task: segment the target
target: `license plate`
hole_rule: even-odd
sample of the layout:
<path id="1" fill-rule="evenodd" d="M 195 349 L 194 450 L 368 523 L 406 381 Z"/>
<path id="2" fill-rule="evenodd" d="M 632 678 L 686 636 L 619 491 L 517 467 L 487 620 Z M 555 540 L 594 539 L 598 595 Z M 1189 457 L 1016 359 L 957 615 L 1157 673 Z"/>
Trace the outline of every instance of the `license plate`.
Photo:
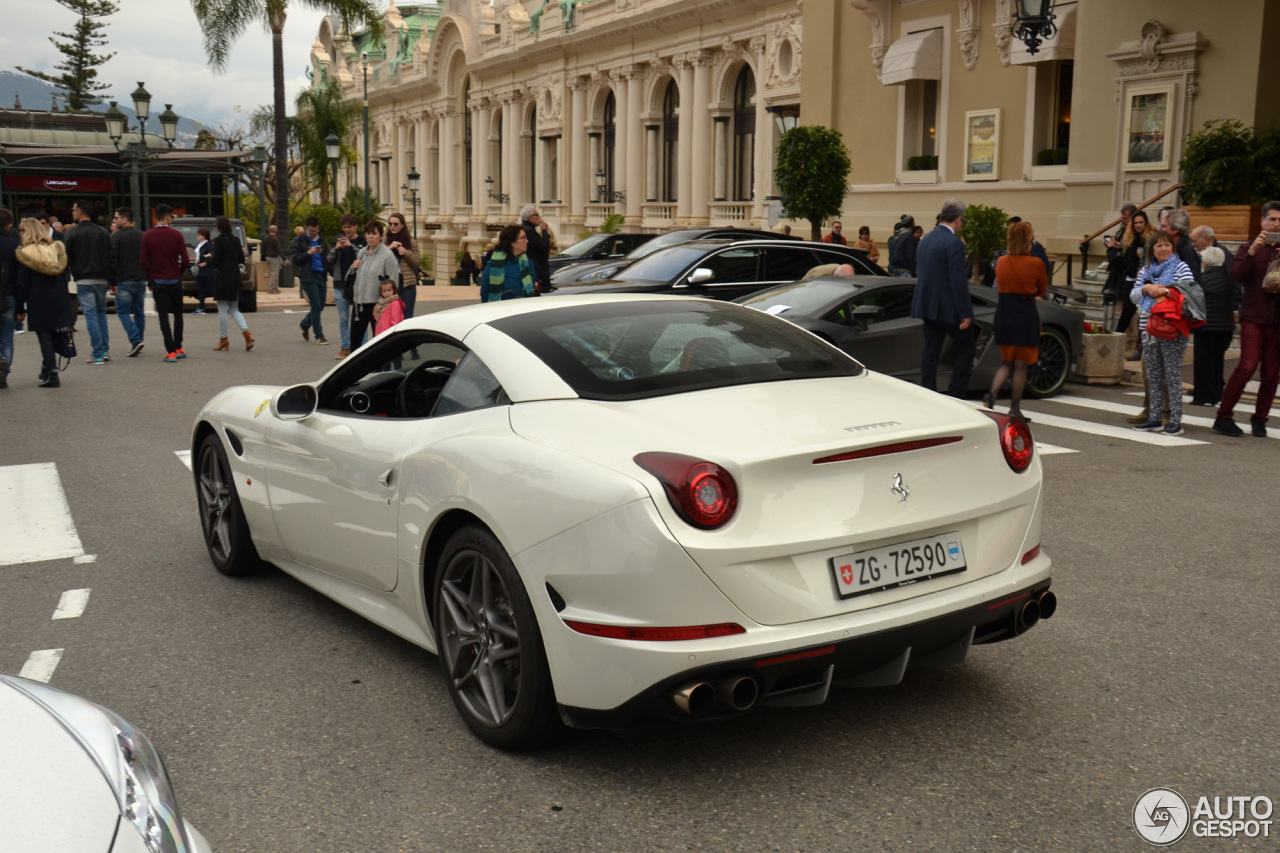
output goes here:
<path id="1" fill-rule="evenodd" d="M 844 599 L 880 590 L 901 587 L 932 578 L 964 571 L 966 566 L 961 538 L 957 531 L 839 556 L 831 561 L 839 597 Z"/>

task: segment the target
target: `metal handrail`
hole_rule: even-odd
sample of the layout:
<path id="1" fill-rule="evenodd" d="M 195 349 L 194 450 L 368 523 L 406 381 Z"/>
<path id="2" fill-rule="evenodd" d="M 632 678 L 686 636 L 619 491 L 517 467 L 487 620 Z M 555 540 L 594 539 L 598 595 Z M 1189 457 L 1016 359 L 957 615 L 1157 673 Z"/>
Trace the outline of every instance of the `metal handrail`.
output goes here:
<path id="1" fill-rule="evenodd" d="M 1141 211 L 1170 193 L 1183 187 L 1183 183 L 1180 182 L 1175 184 L 1148 200 L 1138 205 L 1137 209 Z M 1080 242 L 1081 245 L 1086 244 L 1103 233 L 1108 231 L 1123 220 L 1117 218 L 1093 233 L 1083 238 Z"/>

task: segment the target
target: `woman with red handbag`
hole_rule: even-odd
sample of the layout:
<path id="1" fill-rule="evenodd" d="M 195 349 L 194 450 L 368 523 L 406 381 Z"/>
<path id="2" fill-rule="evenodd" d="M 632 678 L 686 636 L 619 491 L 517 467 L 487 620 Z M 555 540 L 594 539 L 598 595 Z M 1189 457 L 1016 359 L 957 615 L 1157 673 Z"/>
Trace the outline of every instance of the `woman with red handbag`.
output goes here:
<path id="1" fill-rule="evenodd" d="M 1189 267 L 1176 256 L 1173 237 L 1162 231 L 1153 235 L 1147 246 L 1147 257 L 1151 260 L 1136 282 L 1131 294 L 1132 301 L 1138 305 L 1143 336 L 1143 361 L 1148 393 L 1148 420 L 1133 426 L 1138 430 L 1157 432 L 1172 436 L 1182 435 L 1182 363 L 1190 332 L 1189 324 L 1183 317 L 1183 295 L 1177 288 L 1180 282 L 1194 283 L 1194 277 Z M 1168 426 L 1164 426 L 1160 414 L 1166 394 L 1170 413 Z"/>

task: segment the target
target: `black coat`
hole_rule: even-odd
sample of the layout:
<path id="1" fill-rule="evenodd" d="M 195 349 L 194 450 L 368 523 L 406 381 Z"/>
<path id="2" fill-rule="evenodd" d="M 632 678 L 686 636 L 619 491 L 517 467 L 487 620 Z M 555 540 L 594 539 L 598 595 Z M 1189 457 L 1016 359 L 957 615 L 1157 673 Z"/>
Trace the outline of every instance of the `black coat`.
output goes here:
<path id="1" fill-rule="evenodd" d="M 535 272 L 535 278 L 541 288 L 549 287 L 550 282 L 550 274 L 549 263 L 551 243 L 549 233 L 544 236 L 543 231 L 526 220 L 521 224 L 528 241 L 526 252 Z"/>
<path id="2" fill-rule="evenodd" d="M 26 314 L 26 327 L 33 332 L 52 331 L 73 325 L 75 318 L 68 295 L 68 277 L 66 273 L 50 276 L 32 270 L 14 258 L 12 279 L 15 285 L 15 314 Z"/>
<path id="3" fill-rule="evenodd" d="M 213 267 L 215 272 L 214 295 L 216 300 L 238 300 L 243 286 L 240 267 L 245 261 L 242 245 L 237 237 L 230 233 L 220 233 L 213 241 Z"/>
<path id="4" fill-rule="evenodd" d="M 1206 298 L 1206 322 L 1199 329 L 1211 331 L 1234 332 L 1234 313 L 1237 303 L 1238 285 L 1230 278 L 1224 266 L 1205 267 L 1202 272 L 1200 282 Z"/>

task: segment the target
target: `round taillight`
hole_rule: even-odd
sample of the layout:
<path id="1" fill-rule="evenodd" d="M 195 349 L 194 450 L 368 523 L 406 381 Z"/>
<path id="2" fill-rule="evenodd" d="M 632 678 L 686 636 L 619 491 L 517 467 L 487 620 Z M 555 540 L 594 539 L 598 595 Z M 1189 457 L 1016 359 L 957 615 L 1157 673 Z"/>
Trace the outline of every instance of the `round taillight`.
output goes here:
<path id="1" fill-rule="evenodd" d="M 986 415 L 996 421 L 1000 438 L 1001 450 L 1008 465 L 1015 473 L 1021 473 L 1029 469 L 1034 453 L 1034 443 L 1030 429 L 1025 420 L 986 410 L 980 410 Z"/>
<path id="2" fill-rule="evenodd" d="M 717 464 L 681 454 L 653 452 L 636 455 L 633 460 L 642 468 L 655 476 L 662 484 L 672 506 L 687 523 L 703 529 L 711 529 L 724 525 L 732 516 L 737 506 L 737 493 L 736 484 L 729 472 Z"/>

